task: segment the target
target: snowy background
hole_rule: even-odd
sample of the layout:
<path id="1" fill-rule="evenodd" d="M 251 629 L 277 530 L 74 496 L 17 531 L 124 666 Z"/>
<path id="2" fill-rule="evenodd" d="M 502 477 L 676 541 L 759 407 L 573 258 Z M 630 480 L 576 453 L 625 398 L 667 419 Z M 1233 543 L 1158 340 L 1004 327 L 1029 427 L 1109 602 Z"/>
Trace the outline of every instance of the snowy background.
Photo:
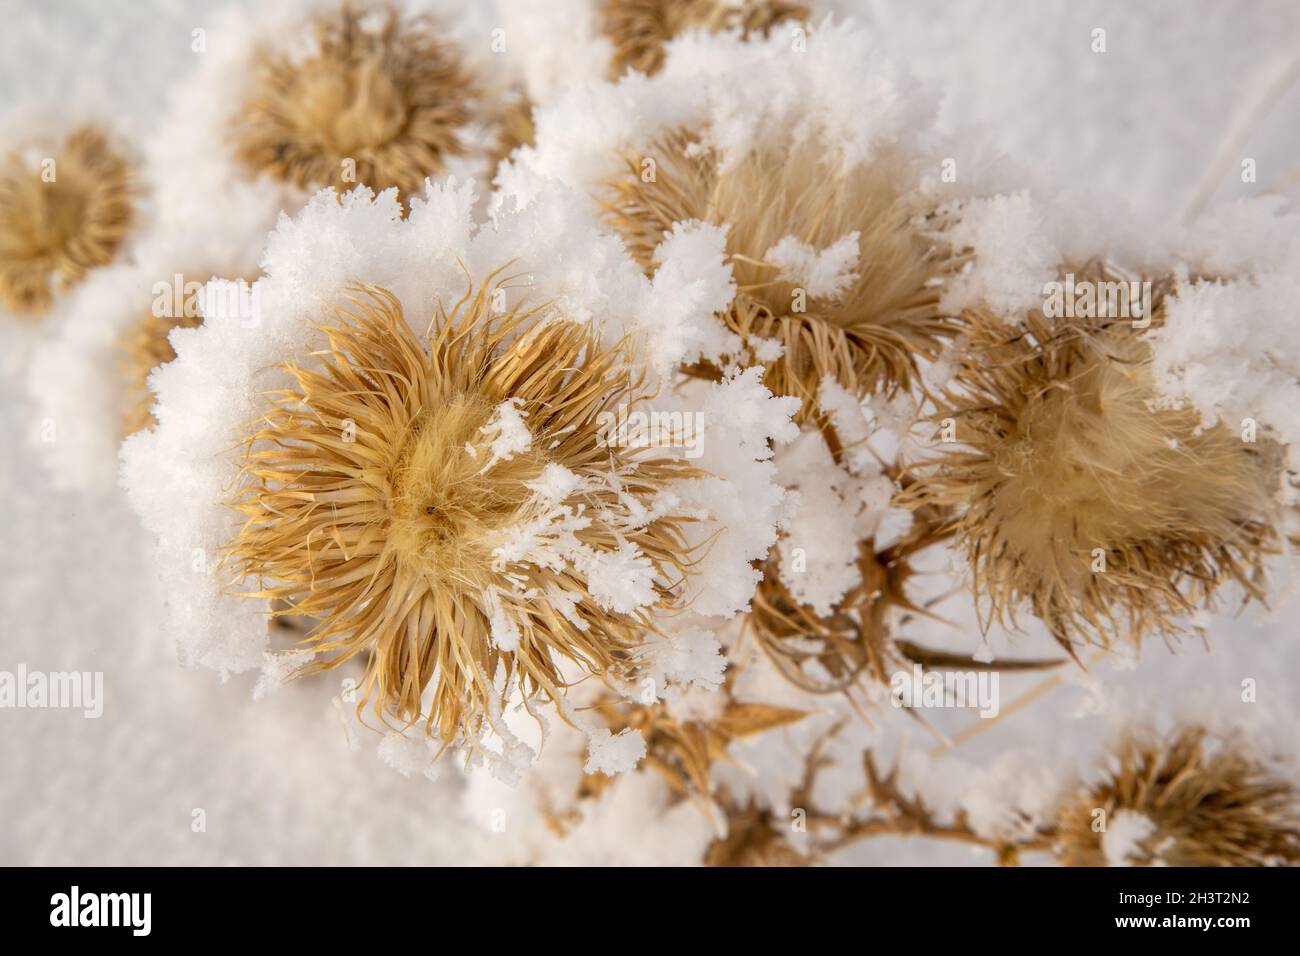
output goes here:
<path id="1" fill-rule="evenodd" d="M 568 840 L 558 840 L 515 804 L 523 800 L 447 767 L 437 782 L 392 773 L 368 747 L 351 753 L 325 693 L 308 680 L 252 703 L 252 675 L 222 683 L 210 672 L 179 668 L 148 540 L 120 491 L 55 492 L 28 442 L 36 423 L 16 351 L 0 359 L 0 428 L 6 438 L 0 464 L 0 669 L 103 671 L 105 702 L 100 720 L 61 710 L 0 710 L 0 864 L 447 864 L 514 862 L 694 863 L 708 835 L 687 804 L 642 824 L 664 800 L 653 784 L 628 778 Z M 843 0 L 830 6 L 868 25 L 877 44 L 934 90 L 947 131 L 971 129 L 1011 160 L 1027 188 L 1077 203 L 1082 214 L 1141 248 L 1140 236 L 1163 234 L 1207 205 L 1265 190 L 1300 196 L 1300 11 L 1293 0 L 1269 2 L 942 2 Z M 1226 614 L 1210 623 L 1208 646 L 1186 642 L 1175 656 L 1153 641 L 1137 663 L 1106 661 L 1068 672 L 1055 691 L 942 755 L 913 725 L 886 712 L 875 729 L 886 754 L 904 742 L 912 778 L 935 805 L 992 813 L 1045 802 L 1065 768 L 1092 765 L 1111 731 L 1137 716 L 1167 726 L 1186 716 L 1220 727 L 1240 726 L 1273 753 L 1295 754 L 1300 723 L 1300 645 L 1293 622 L 1300 605 L 1281 581 L 1270 613 Z M 21 112 L 108 114 L 127 137 L 147 137 L 164 111 L 169 85 L 195 69 L 190 32 L 227 4 L 156 0 L 3 0 L 0 4 L 0 132 Z M 842 862 L 873 864 L 990 863 L 990 854 L 916 839 L 864 842 L 842 856 Z M 960 598 L 942 607 L 955 626 L 921 623 L 907 636 L 928 644 L 971 649 L 975 624 Z M 1053 646 L 1041 631 L 991 638 L 995 652 L 1023 657 L 1052 656 Z M 1002 705 L 1043 680 L 1003 676 Z M 935 722 L 958 734 L 974 717 L 956 711 Z M 1240 182 L 1240 157 L 1256 159 L 1258 183 Z M 1258 681 L 1258 703 L 1240 702 L 1245 678 Z M 1107 30 L 1107 53 L 1089 49 L 1095 28 Z M 207 820 L 201 833 L 190 825 L 198 808 Z M 475 22 L 492 19 L 475 4 Z"/>

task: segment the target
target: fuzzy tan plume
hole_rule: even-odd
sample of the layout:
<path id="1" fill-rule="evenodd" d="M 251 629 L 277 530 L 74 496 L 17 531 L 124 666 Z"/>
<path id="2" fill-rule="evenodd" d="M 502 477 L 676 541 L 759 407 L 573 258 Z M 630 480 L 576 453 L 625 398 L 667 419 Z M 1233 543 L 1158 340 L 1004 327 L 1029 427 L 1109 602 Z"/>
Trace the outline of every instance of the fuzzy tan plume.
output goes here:
<path id="1" fill-rule="evenodd" d="M 324 670 L 358 655 L 367 665 L 358 712 L 368 703 L 381 721 L 410 725 L 423 715 L 426 731 L 446 744 L 476 737 L 483 728 L 499 667 L 529 695 L 554 700 L 563 693 L 562 661 L 598 675 L 626 675 L 655 613 L 677 607 L 676 589 L 694 560 L 683 533 L 690 518 L 664 512 L 659 495 L 674 481 L 697 473 L 680 461 L 654 457 L 647 451 L 602 446 L 598 429 L 601 412 L 645 398 L 625 347 L 602 347 L 590 325 L 558 320 L 540 322 L 538 310 L 492 311 L 494 286 L 490 279 L 435 316 L 426 342 L 408 327 L 397 298 L 382 289 L 363 287 L 321 328 L 329 342 L 324 352 L 284 367 L 293 384 L 270 396 L 270 406 L 248 432 L 241 487 L 233 505 L 248 518 L 229 548 L 239 573 L 261 581 L 257 595 L 283 602 L 283 612 L 320 621 L 302 642 L 320 655 L 308 670 Z M 654 577 L 649 601 L 633 607 L 592 583 L 602 561 L 630 556 Z M 527 440 L 510 439 L 507 418 L 526 426 Z"/>
<path id="2" fill-rule="evenodd" d="M 647 273 L 654 269 L 653 251 L 677 222 L 700 220 L 729 227 L 726 249 L 739 289 L 733 305 L 721 318 L 745 342 L 748 363 L 765 366 L 764 382 L 774 393 L 802 398 L 801 422 L 815 411 L 817 390 L 827 374 L 858 397 L 909 385 L 922 358 L 935 359 L 955 325 L 940 313 L 938 282 L 955 268 L 955 260 L 920 228 L 905 163 L 886 157 L 841 174 L 817 143 L 795 142 L 761 147 L 723 171 L 715 153 L 700 147 L 697 137 L 679 130 L 657 142 L 644 157 L 628 157 L 625 171 L 603 184 L 597 196 L 606 217 Z M 823 253 L 838 243 L 857 243 L 839 280 L 814 289 L 774 261 L 773 249 L 792 238 L 813 253 Z M 646 176 L 646 159 L 654 159 L 653 176 Z M 780 347 L 780 358 L 770 357 L 773 346 Z"/>
<path id="3" fill-rule="evenodd" d="M 1175 634 L 1178 617 L 1212 605 L 1221 586 L 1234 581 L 1251 597 L 1263 599 L 1264 559 L 1276 544 L 1273 497 L 1282 468 L 1279 448 L 1266 438 L 1252 443 L 1223 425 L 1203 429 L 1196 411 L 1157 407 L 1150 345 L 1128 319 L 1051 319 L 1033 311 L 1017 326 L 976 311 L 968 314 L 968 346 L 935 415 L 942 454 L 918 473 L 916 485 L 903 500 L 955 509 L 954 533 L 968 556 L 976 595 L 989 603 L 992 619 L 1014 626 L 1017 609 L 1024 604 L 1066 649 L 1079 641 L 1106 645 L 1117 631 L 1136 641 L 1151 633 Z"/>
<path id="4" fill-rule="evenodd" d="M 254 92 L 245 105 L 234 132 L 238 158 L 254 173 L 263 172 L 307 190 L 328 185 L 342 191 L 363 183 L 377 192 L 395 186 L 403 199 L 420 190 L 426 177 L 443 174 L 448 158 L 464 152 L 458 133 L 471 119 L 478 86 L 453 47 L 439 39 L 438 25 L 423 17 L 402 17 L 393 7 L 355 7 L 346 3 L 338 11 L 320 16 L 313 22 L 317 49 L 308 59 L 263 51 L 258 54 Z"/>
<path id="5" fill-rule="evenodd" d="M 1144 866 L 1233 866 L 1300 865 L 1300 804 L 1292 784 L 1279 778 L 1227 742 L 1210 740 L 1205 729 L 1191 726 L 1163 739 L 1143 733 L 1129 735 L 1116 750 L 1113 767 L 1099 782 L 1087 788 L 1059 811 L 1056 852 L 1061 864 L 1072 866 L 1101 866 L 1109 862 L 1104 848 L 1107 832 L 1115 829 L 1122 813 L 1134 814 L 1140 836 L 1125 846 L 1125 863 Z M 1104 819 L 1107 831 L 1100 830 L 1098 822 Z"/>
<path id="6" fill-rule="evenodd" d="M 81 128 L 67 136 L 48 166 L 33 166 L 15 152 L 0 173 L 0 301 L 12 312 L 36 317 L 50 309 L 55 291 L 67 291 L 83 279 L 88 271 L 112 261 L 135 222 L 133 177 L 127 161 L 113 149 L 104 132 L 94 128 Z"/>

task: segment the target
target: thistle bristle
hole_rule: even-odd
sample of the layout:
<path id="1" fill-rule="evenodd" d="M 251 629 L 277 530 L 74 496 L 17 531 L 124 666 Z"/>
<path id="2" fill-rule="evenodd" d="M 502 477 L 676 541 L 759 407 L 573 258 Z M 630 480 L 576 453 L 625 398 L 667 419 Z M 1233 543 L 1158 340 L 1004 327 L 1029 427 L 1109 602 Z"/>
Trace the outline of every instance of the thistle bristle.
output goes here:
<path id="1" fill-rule="evenodd" d="M 828 164 L 825 151 L 813 142 L 760 148 L 723 170 L 715 153 L 701 148 L 697 137 L 680 130 L 660 140 L 649 152 L 656 162 L 654 181 L 644 182 L 640 157 L 628 157 L 626 171 L 604 182 L 597 196 L 606 218 L 647 273 L 653 271 L 653 252 L 675 223 L 696 220 L 728 226 L 726 249 L 739 290 L 733 305 L 719 317 L 741 338 L 748 353 L 744 363 L 765 365 L 764 384 L 778 394 L 801 398 L 800 422 L 815 415 L 817 391 L 827 374 L 858 397 L 910 386 L 921 359 L 934 359 L 957 326 L 939 311 L 940 281 L 957 267 L 958 259 L 924 234 L 908 190 L 905 164 L 888 156 L 844 173 Z M 814 295 L 781 276 L 781 269 L 763 257 L 788 235 L 821 250 L 856 231 L 859 251 L 846 287 L 833 295 Z M 779 359 L 759 362 L 753 352 L 766 340 L 775 340 L 784 351 Z M 713 376 L 717 370 L 701 366 L 690 371 Z"/>
<path id="2" fill-rule="evenodd" d="M 10 312 L 36 317 L 50 310 L 56 289 L 65 293 L 83 279 L 90 270 L 112 262 L 135 221 L 133 199 L 136 191 L 130 167 L 102 131 L 88 126 L 68 134 L 47 168 L 33 169 L 16 153 L 10 155 L 8 168 L 0 173 L 0 300 Z"/>
<path id="3" fill-rule="evenodd" d="M 471 119 L 478 86 L 454 48 L 440 40 L 436 24 L 424 18 L 404 17 L 388 6 L 365 9 L 344 5 L 340 10 L 313 21 L 318 50 L 306 60 L 262 51 L 257 57 L 255 91 L 245 104 L 234 133 L 238 158 L 254 173 L 265 173 L 306 190 L 330 185 L 341 192 L 363 184 L 378 192 L 395 186 L 403 200 L 421 190 L 426 177 L 443 174 L 448 159 L 464 152 L 458 133 Z"/>
<path id="4" fill-rule="evenodd" d="M 1025 603 L 1067 650 L 1075 641 L 1109 645 L 1112 632 L 1123 631 L 1135 642 L 1152 633 L 1176 634 L 1179 617 L 1213 605 L 1217 591 L 1228 581 L 1240 584 L 1248 598 L 1263 599 L 1264 558 L 1276 548 L 1273 495 L 1282 469 L 1280 448 L 1270 440 L 1246 441 L 1222 424 L 1204 428 L 1196 411 L 1158 405 L 1149 344 L 1127 319 L 1052 319 L 1032 312 L 1016 327 L 985 313 L 967 312 L 968 347 L 951 385 L 939 399 L 935 422 L 949 422 L 953 447 L 919 469 L 915 486 L 903 501 L 956 508 L 953 530 L 968 556 L 977 596 L 988 600 L 994 620 L 1014 626 L 1017 607 Z"/>
<path id="5" fill-rule="evenodd" d="M 248 518 L 228 549 L 239 574 L 263 581 L 256 595 L 283 602 L 285 612 L 321 622 L 301 642 L 319 654 L 309 671 L 325 670 L 360 654 L 368 662 L 358 713 L 369 700 L 378 719 L 409 725 L 423 717 L 426 731 L 448 744 L 478 736 L 499 667 L 528 694 L 555 700 L 566 685 L 559 668 L 565 660 L 594 675 L 623 675 L 634 665 L 634 651 L 653 624 L 649 612 L 677 608 L 676 586 L 692 571 L 685 530 L 689 517 L 654 515 L 654 501 L 671 482 L 698 474 L 682 461 L 602 444 L 598 426 L 602 411 L 646 397 L 626 346 L 602 347 L 592 326 L 560 320 L 538 322 L 537 310 L 493 314 L 491 290 L 486 285 L 470 292 L 448 312 L 439 307 L 425 346 L 408 327 L 398 300 L 386 290 L 362 286 L 322 328 L 329 344 L 315 362 L 283 366 L 294 384 L 269 396 L 270 407 L 250 428 L 243 454 L 241 489 L 231 504 Z M 562 503 L 583 517 L 566 530 L 586 553 L 609 553 L 630 542 L 654 565 L 656 597 L 652 605 L 625 614 L 601 605 L 575 567 L 533 555 L 504 562 L 497 551 L 511 533 L 548 508 L 529 487 L 551 463 L 564 467 L 580 482 Z M 501 403 L 515 403 L 533 439 L 530 448 L 500 458 L 492 452 L 490 421 Z M 513 631 L 512 648 L 499 647 L 502 626 Z"/>
<path id="6" fill-rule="evenodd" d="M 1109 862 L 1104 847 L 1106 827 L 1113 827 L 1120 812 L 1143 816 L 1145 833 L 1127 849 L 1125 863 L 1143 866 L 1251 866 L 1300 865 L 1300 807 L 1294 787 L 1226 741 L 1212 741 L 1204 728 L 1189 726 L 1163 739 L 1144 733 L 1129 734 L 1115 750 L 1112 769 L 1100 781 L 1086 788 L 1057 812 L 1057 859 L 1066 866 L 1101 866 Z"/>

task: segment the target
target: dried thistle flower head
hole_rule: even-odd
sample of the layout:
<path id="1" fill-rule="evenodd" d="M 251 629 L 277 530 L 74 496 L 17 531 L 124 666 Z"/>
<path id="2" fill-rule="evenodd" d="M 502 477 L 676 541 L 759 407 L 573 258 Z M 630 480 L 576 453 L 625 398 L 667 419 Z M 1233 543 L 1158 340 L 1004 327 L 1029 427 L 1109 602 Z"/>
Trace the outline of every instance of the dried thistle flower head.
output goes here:
<path id="1" fill-rule="evenodd" d="M 630 68 L 651 76 L 660 70 L 664 61 L 666 44 L 681 32 L 691 29 L 700 29 L 712 32 L 739 28 L 746 39 L 752 34 L 764 34 L 773 26 L 785 20 L 807 20 L 810 11 L 806 5 L 778 0 L 630 0 L 604 0 L 600 12 L 601 31 L 614 43 L 614 52 L 610 66 L 610 79 L 616 79 Z"/>
<path id="2" fill-rule="evenodd" d="M 1211 605 L 1222 584 L 1236 581 L 1250 597 L 1263 598 L 1263 561 L 1275 542 L 1272 496 L 1282 468 L 1279 448 L 1271 441 L 1250 442 L 1221 424 L 1204 429 L 1197 411 L 1157 406 L 1150 345 L 1127 318 L 1050 318 L 1032 312 L 1017 326 L 983 313 L 968 313 L 968 342 L 958 369 L 934 416 L 948 427 L 951 448 L 922 470 L 907 500 L 957 509 L 953 528 L 970 561 L 976 594 L 989 602 L 993 620 L 1014 624 L 1017 608 L 1025 603 L 1067 650 L 1075 640 L 1107 645 L 1113 633 L 1125 630 L 1134 642 L 1153 632 L 1177 633 L 1177 617 Z"/>
<path id="3" fill-rule="evenodd" d="M 775 393 L 803 399 L 801 422 L 815 410 L 818 388 L 827 374 L 857 397 L 909 385 L 920 358 L 935 358 L 955 326 L 940 313 L 937 282 L 954 268 L 954 259 L 926 235 L 919 223 L 905 163 L 891 156 L 841 172 L 817 142 L 788 142 L 757 148 L 724 170 L 716 153 L 703 148 L 697 138 L 680 130 L 659 140 L 647 154 L 655 160 L 654 177 L 645 177 L 641 157 L 628 157 L 625 171 L 605 182 L 598 198 L 608 220 L 646 271 L 653 270 L 653 252 L 675 223 L 696 219 L 728 227 L 727 250 L 739 292 L 722 319 L 742 340 L 748 352 L 747 363 L 765 366 L 764 384 Z"/>
<path id="4" fill-rule="evenodd" d="M 56 288 L 65 292 L 84 278 L 88 271 L 111 262 L 134 223 L 133 180 L 127 161 L 113 149 L 105 132 L 88 126 L 69 133 L 55 155 L 40 164 L 28 163 L 20 153 L 11 153 L 6 168 L 0 171 L 0 300 L 9 311 L 37 316 L 50 308 Z"/>
<path id="5" fill-rule="evenodd" d="M 693 561 L 683 533 L 689 518 L 671 512 L 670 484 L 697 473 L 680 459 L 656 457 L 647 450 L 605 447 L 598 428 L 604 411 L 645 398 L 626 347 L 602 347 L 592 326 L 558 319 L 540 322 L 537 310 L 493 313 L 494 290 L 486 282 L 434 317 L 425 343 L 409 328 L 395 295 L 364 286 L 322 328 L 329 348 L 283 367 L 290 380 L 249 432 L 236 508 L 248 518 L 228 549 L 239 572 L 262 582 L 257 596 L 284 602 L 285 612 L 320 621 L 301 643 L 318 653 L 309 671 L 325 670 L 359 655 L 367 664 L 358 711 L 369 702 L 382 722 L 423 723 L 445 745 L 473 742 L 492 718 L 498 674 L 518 684 L 527 696 L 557 701 L 566 685 L 560 669 L 566 661 L 591 674 L 626 676 L 655 613 L 677 607 L 675 592 Z"/>
<path id="6" fill-rule="evenodd" d="M 471 118 L 477 85 L 452 47 L 439 39 L 436 25 L 424 18 L 402 16 L 393 7 L 358 8 L 348 4 L 315 19 L 316 50 L 306 58 L 264 51 L 259 54 L 254 92 L 246 102 L 235 133 L 238 157 L 252 172 L 264 172 L 305 190 L 330 185 L 342 192 L 362 183 L 377 192 L 396 186 L 403 199 L 420 190 L 426 177 L 442 174 L 448 158 L 464 152 L 457 133 Z"/>
<path id="7" fill-rule="evenodd" d="M 1113 757 L 1114 765 L 1101 780 L 1086 789 L 1059 810 L 1056 855 L 1064 866 L 1098 866 L 1113 863 L 1146 866 L 1231 866 L 1300 865 L 1300 805 L 1293 784 L 1272 775 L 1265 767 L 1224 741 L 1211 741 L 1204 728 L 1190 726 L 1162 740 L 1146 733 L 1131 734 L 1119 745 Z"/>

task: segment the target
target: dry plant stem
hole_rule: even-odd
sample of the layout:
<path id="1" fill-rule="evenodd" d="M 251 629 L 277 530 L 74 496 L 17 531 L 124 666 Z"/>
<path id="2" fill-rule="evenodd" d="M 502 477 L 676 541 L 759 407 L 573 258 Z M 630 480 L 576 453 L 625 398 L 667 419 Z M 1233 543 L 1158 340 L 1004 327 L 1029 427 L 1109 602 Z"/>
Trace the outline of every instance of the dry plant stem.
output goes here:
<path id="1" fill-rule="evenodd" d="M 871 751 L 866 751 L 863 760 L 868 786 L 864 796 L 882 815 L 862 820 L 846 820 L 842 817 L 809 816 L 809 824 L 836 831 L 836 837 L 818 844 L 818 855 L 828 856 L 864 839 L 880 836 L 915 836 L 952 841 L 987 848 L 995 853 L 1000 864 L 1015 864 L 1020 852 L 1049 849 L 1054 835 L 1051 829 L 1043 829 L 1030 838 L 1014 841 L 997 840 L 974 833 L 962 813 L 947 823 L 937 820 L 921 798 L 905 794 L 899 785 L 897 765 L 884 775 L 879 772 Z"/>
<path id="2" fill-rule="evenodd" d="M 1292 87 L 1300 73 L 1300 51 L 1282 65 L 1275 78 L 1262 89 L 1258 98 L 1243 108 L 1236 123 L 1230 126 L 1219 148 L 1186 205 L 1182 220 L 1186 224 L 1192 223 L 1201 213 L 1213 195 L 1224 173 L 1242 152 L 1242 148 L 1251 134 Z"/>

